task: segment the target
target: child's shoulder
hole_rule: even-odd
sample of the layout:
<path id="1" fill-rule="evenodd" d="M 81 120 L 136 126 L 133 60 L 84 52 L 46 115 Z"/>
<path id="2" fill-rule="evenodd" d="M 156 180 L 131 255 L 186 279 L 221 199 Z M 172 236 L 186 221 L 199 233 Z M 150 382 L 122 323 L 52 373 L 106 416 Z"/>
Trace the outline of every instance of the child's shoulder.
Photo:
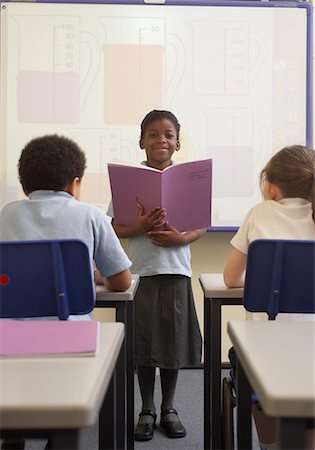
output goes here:
<path id="1" fill-rule="evenodd" d="M 259 222 L 263 221 L 268 217 L 272 216 L 277 207 L 275 201 L 271 200 L 265 200 L 252 206 L 245 217 L 244 222 Z"/>
<path id="2" fill-rule="evenodd" d="M 251 207 L 248 211 L 247 216 L 250 216 L 256 213 L 261 211 L 263 212 L 268 209 L 269 209 L 269 206 L 266 201 L 262 201 L 262 202 L 256 204 Z"/>
<path id="3" fill-rule="evenodd" d="M 106 213 L 101 207 L 94 204 L 89 203 L 82 201 L 76 201 L 76 203 L 75 207 L 79 210 L 86 211 L 87 214 L 89 214 L 97 216 L 101 216 L 106 215 Z"/>
<path id="4" fill-rule="evenodd" d="M 14 211 L 20 207 L 18 206 L 25 204 L 25 202 L 28 202 L 28 199 L 23 199 L 21 200 L 16 200 L 5 204 L 0 211 L 0 214 L 7 214 L 11 212 L 12 211 Z"/>

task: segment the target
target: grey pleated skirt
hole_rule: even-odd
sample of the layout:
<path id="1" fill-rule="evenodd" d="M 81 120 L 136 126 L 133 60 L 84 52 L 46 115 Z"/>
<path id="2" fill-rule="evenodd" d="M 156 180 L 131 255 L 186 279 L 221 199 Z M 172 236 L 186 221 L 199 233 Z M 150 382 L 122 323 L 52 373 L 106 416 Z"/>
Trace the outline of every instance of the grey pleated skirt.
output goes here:
<path id="1" fill-rule="evenodd" d="M 196 313 L 190 277 L 178 275 L 157 275 L 159 276 L 140 277 L 140 283 L 135 298 L 135 364 L 150 367 L 158 367 L 170 369 L 178 369 L 182 367 L 199 364 L 201 360 L 202 342 L 200 330 Z"/>

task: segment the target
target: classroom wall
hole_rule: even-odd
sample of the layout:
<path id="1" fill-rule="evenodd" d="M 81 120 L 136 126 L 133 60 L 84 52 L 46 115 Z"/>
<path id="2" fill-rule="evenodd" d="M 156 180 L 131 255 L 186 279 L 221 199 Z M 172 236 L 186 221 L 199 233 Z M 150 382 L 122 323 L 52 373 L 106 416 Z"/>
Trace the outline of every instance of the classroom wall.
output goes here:
<path id="1" fill-rule="evenodd" d="M 191 245 L 192 254 L 193 286 L 198 317 L 201 329 L 203 334 L 203 325 L 204 321 L 203 312 L 203 293 L 198 279 L 199 273 L 218 273 L 222 272 L 231 249 L 230 241 L 233 236 L 233 233 L 216 232 L 218 233 L 208 233 Z M 227 352 L 231 345 L 230 339 L 227 335 L 226 330 L 228 320 L 244 320 L 244 311 L 242 306 L 226 306 L 222 308 L 222 361 L 227 361 Z"/>

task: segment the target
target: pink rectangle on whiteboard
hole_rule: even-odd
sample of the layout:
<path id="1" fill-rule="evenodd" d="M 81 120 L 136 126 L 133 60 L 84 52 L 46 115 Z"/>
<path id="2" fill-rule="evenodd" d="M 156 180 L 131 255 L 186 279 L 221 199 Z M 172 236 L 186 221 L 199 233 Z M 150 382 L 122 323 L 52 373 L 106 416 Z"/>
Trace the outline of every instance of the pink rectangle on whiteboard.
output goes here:
<path id="1" fill-rule="evenodd" d="M 79 74 L 74 72 L 62 72 L 58 73 L 35 71 L 23 71 L 18 74 L 17 81 L 18 121 L 28 123 L 77 123 L 80 119 L 80 81 Z"/>
<path id="2" fill-rule="evenodd" d="M 147 113 L 153 109 L 161 109 L 163 105 L 164 73 L 164 47 L 157 45 L 126 45 L 111 44 L 103 46 L 104 56 L 105 90 L 105 110 L 104 119 L 106 123 L 114 124 L 118 123 L 129 124 L 138 124 Z"/>

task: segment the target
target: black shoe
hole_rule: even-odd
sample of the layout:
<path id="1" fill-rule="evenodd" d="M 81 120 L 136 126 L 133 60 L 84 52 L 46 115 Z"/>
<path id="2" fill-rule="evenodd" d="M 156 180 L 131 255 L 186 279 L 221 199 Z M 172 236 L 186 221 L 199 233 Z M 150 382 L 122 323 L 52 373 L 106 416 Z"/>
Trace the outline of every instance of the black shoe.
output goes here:
<path id="1" fill-rule="evenodd" d="M 177 411 L 175 409 L 171 408 L 160 412 L 162 413 L 161 414 L 160 426 L 164 428 L 168 437 L 173 438 L 178 438 L 185 437 L 186 435 L 186 430 L 185 428 L 179 420 L 177 421 L 169 421 L 165 420 L 165 416 L 170 413 L 172 413 L 178 415 Z"/>
<path id="2" fill-rule="evenodd" d="M 150 440 L 153 438 L 154 430 L 156 427 L 156 418 L 157 416 L 155 412 L 151 410 L 145 410 L 140 412 L 139 417 L 146 415 L 150 415 L 154 420 L 153 423 L 138 423 L 135 430 L 135 440 L 139 441 L 143 441 Z"/>

